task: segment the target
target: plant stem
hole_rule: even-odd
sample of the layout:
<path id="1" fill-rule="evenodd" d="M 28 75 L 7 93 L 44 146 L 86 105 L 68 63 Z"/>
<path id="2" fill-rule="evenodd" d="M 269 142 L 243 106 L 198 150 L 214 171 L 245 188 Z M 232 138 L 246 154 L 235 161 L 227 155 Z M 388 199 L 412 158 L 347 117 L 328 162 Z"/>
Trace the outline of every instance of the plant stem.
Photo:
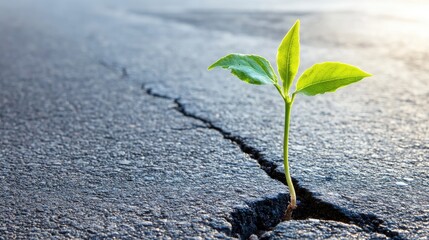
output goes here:
<path id="1" fill-rule="evenodd" d="M 296 202 L 296 195 L 295 191 L 291 177 L 289 168 L 288 153 L 288 145 L 289 133 L 290 119 L 292 104 L 293 104 L 294 96 L 291 100 L 290 98 L 285 99 L 285 115 L 284 136 L 284 144 L 283 148 L 284 162 L 284 168 L 287 185 L 288 185 L 290 194 L 290 202 L 287 208 L 284 218 L 285 220 L 289 220 L 291 219 L 292 211 L 297 207 Z"/>
<path id="2" fill-rule="evenodd" d="M 278 83 L 275 83 L 274 85 L 282 97 L 284 99 L 285 99 L 281 86 L 278 85 Z"/>

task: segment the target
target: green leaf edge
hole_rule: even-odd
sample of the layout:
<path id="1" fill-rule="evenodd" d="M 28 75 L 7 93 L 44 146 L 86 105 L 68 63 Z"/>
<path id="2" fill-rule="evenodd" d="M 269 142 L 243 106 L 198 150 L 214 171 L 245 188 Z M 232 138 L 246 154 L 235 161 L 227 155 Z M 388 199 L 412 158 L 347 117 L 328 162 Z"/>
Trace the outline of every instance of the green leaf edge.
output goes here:
<path id="1" fill-rule="evenodd" d="M 344 78 L 340 78 L 332 80 L 323 81 L 323 82 L 318 82 L 317 84 L 309 85 L 306 86 L 300 89 L 296 89 L 293 95 L 299 94 L 303 94 L 309 96 L 313 96 L 326 93 L 335 92 L 339 89 L 360 81 L 365 78 L 370 77 L 374 76 L 373 75 L 367 72 L 356 66 L 349 64 L 341 62 L 320 62 L 322 63 L 317 63 L 313 65 L 304 71 L 298 79 L 296 83 L 297 86 L 299 82 L 299 81 L 305 73 L 313 67 L 318 64 L 329 63 L 337 63 L 347 65 L 351 67 L 359 69 L 363 74 L 363 76 L 352 76 Z M 359 78 L 359 79 L 346 85 L 341 86 L 335 89 L 321 93 L 313 94 L 308 94 L 301 91 L 308 87 L 311 86 L 325 83 L 325 82 L 334 81 L 342 79 L 347 79 L 349 78 Z"/>
<path id="2" fill-rule="evenodd" d="M 283 38 L 279 46 L 277 51 L 276 58 L 277 71 L 282 81 L 282 83 L 284 94 L 288 94 L 288 93 L 291 87 L 298 72 L 300 63 L 300 32 L 300 21 L 301 20 L 297 19 L 294 24 L 289 30 Z M 298 56 L 297 60 L 298 66 L 295 73 L 291 76 L 291 79 L 283 79 L 280 69 L 279 61 L 278 60 L 279 50 L 283 43 L 289 35 L 289 34 L 293 34 L 290 36 L 292 39 L 293 35 L 298 34 Z M 290 41 L 289 45 L 288 46 L 287 60 L 286 60 L 289 64 L 286 64 L 287 71 L 286 75 L 289 77 L 290 68 L 290 47 L 293 45 L 291 44 L 295 41 Z"/>
<path id="3" fill-rule="evenodd" d="M 259 55 L 253 54 L 248 54 L 234 53 L 230 53 L 220 58 L 206 69 L 209 71 L 210 71 L 217 67 L 220 67 L 224 69 L 229 69 L 234 76 L 238 77 L 233 71 L 235 70 L 233 69 L 232 69 L 228 66 L 217 66 L 218 62 L 219 62 L 225 58 L 226 58 L 232 55 L 249 56 L 258 57 L 264 59 L 266 62 L 267 60 L 268 65 L 271 69 L 272 70 L 274 79 L 273 79 L 264 71 L 267 77 L 268 78 L 272 80 L 271 83 L 275 85 L 278 83 L 278 79 L 274 69 L 269 61 L 265 58 Z M 264 83 L 262 84 L 253 84 L 254 85 L 265 85 L 270 83 Z M 253 83 L 249 83 L 245 81 L 243 81 L 249 84 L 251 84 Z"/>

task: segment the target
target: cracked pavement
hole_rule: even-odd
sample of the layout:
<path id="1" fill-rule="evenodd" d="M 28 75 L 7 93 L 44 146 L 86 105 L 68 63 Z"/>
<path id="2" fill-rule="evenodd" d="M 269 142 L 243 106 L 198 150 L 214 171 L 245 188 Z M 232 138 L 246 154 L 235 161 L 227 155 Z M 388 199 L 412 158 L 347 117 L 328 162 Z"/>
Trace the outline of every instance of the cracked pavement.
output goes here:
<path id="1" fill-rule="evenodd" d="M 241 1 L 226 5 L 227 1 L 183 1 L 180 5 L 173 1 L 90 1 L 61 2 L 45 0 L 36 2 L 19 0 L 11 2 L 0 2 L 0 183 L 0 239 L 66 239 L 70 238 L 173 239 L 253 238 L 257 235 L 263 239 L 353 239 L 371 238 L 424 239 L 429 236 L 429 133 L 428 34 L 424 30 L 429 21 L 417 9 L 429 9 L 426 3 L 388 2 L 354 1 L 343 3 L 328 1 L 323 7 L 315 1 L 303 4 L 270 0 L 264 3 Z M 297 17 L 302 23 L 301 72 L 315 62 L 337 60 L 357 65 L 374 74 L 372 78 L 335 93 L 312 98 L 298 96 L 293 111 L 290 148 L 292 174 L 302 194 L 301 203 L 306 207 L 304 219 L 277 224 L 287 196 L 287 189 L 282 183 L 282 165 L 281 161 L 283 106 L 274 88 L 250 86 L 234 79 L 224 71 L 206 72 L 207 65 L 229 52 L 254 53 L 264 56 L 273 62 L 279 40 Z"/>

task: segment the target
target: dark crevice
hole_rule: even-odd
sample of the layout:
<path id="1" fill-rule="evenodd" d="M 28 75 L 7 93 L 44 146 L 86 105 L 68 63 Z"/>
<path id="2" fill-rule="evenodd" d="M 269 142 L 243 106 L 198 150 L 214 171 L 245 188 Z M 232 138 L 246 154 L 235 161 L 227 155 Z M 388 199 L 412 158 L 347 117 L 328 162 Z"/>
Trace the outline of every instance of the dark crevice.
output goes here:
<path id="1" fill-rule="evenodd" d="M 293 220 L 302 220 L 310 218 L 324 220 L 330 220 L 359 226 L 365 231 L 378 233 L 393 239 L 403 239 L 398 233 L 389 229 L 383 225 L 384 221 L 380 219 L 374 214 L 357 213 L 324 201 L 318 198 L 309 190 L 301 186 L 295 178 L 293 180 L 298 199 L 298 207 L 293 213 Z M 232 230 L 227 232 L 230 235 L 242 239 L 247 239 L 254 234 L 260 236 L 265 232 L 271 230 L 282 221 L 283 215 L 288 204 L 289 195 L 285 194 L 277 194 L 279 195 L 267 197 L 254 201 L 246 202 L 247 206 L 236 208 L 231 214 L 231 219 L 228 219 L 232 226 Z M 171 100 L 176 104 L 175 109 L 183 115 L 201 122 L 208 128 L 215 130 L 221 134 L 225 139 L 229 140 L 235 144 L 245 153 L 250 157 L 258 162 L 261 168 L 272 178 L 281 182 L 286 185 L 285 177 L 283 173 L 277 169 L 278 166 L 264 157 L 259 150 L 247 144 L 241 137 L 233 135 L 204 118 L 191 113 L 186 110 L 184 104 L 180 102 L 180 98 L 174 98 L 155 92 L 143 84 L 142 89 L 149 95 L 159 98 Z"/>
<path id="2" fill-rule="evenodd" d="M 236 207 L 231 214 L 231 218 L 227 220 L 232 224 L 231 236 L 242 239 L 248 239 L 252 235 L 262 236 L 268 230 L 272 229 L 280 223 L 288 204 L 289 195 L 284 193 L 280 193 L 275 196 L 270 196 L 254 201 L 246 202 L 247 206 Z"/>
<path id="3" fill-rule="evenodd" d="M 128 73 L 127 68 L 123 67 L 121 69 L 121 78 L 124 79 L 128 78 L 129 77 Z"/>
<path id="4" fill-rule="evenodd" d="M 129 75 L 126 67 L 122 67 L 115 63 L 109 63 L 103 60 L 99 60 L 98 63 L 105 68 L 112 72 L 116 74 L 118 74 L 121 79 L 128 79 Z"/>
<path id="5" fill-rule="evenodd" d="M 170 97 L 166 95 L 164 95 L 154 92 L 151 88 L 147 88 L 145 84 L 142 84 L 141 88 L 149 95 L 153 96 L 154 97 L 170 100 L 176 101 L 175 100 L 175 99 Z"/>

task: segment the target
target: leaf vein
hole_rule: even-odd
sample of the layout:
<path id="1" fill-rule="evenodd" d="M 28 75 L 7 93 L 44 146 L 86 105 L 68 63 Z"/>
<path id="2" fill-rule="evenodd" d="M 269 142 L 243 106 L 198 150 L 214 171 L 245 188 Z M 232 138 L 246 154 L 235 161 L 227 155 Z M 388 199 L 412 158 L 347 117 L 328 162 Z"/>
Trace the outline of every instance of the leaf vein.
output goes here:
<path id="1" fill-rule="evenodd" d="M 365 76 L 359 75 L 355 76 L 351 76 L 343 77 L 333 78 L 326 80 L 313 83 L 311 83 L 307 85 L 305 85 L 301 88 L 298 90 L 301 90 L 310 86 L 311 86 L 324 83 L 332 81 L 335 81 L 345 79 L 358 78 L 363 77 Z"/>

